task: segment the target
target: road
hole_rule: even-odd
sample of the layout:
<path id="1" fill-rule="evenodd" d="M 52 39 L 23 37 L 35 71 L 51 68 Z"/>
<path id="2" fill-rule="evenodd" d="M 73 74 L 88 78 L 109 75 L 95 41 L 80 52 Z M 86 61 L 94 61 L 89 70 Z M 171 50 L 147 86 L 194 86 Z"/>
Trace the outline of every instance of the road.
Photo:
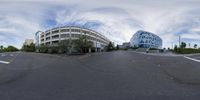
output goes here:
<path id="1" fill-rule="evenodd" d="M 200 63 L 186 58 L 182 56 L 159 56 L 142 54 L 131 51 L 116 51 L 114 52 L 109 52 L 89 54 L 80 56 L 74 56 L 56 55 L 32 53 L 12 53 L 0 54 L 0 61 L 5 61 L 10 63 L 0 63 L 0 99 L 3 100 L 200 100 Z M 199 58 L 200 56 L 189 56 L 192 58 Z"/>

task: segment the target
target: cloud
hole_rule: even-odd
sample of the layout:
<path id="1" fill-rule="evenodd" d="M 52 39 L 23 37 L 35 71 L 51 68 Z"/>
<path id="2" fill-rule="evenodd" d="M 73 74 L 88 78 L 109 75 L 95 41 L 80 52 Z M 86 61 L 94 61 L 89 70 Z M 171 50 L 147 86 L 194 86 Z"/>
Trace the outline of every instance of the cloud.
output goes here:
<path id="1" fill-rule="evenodd" d="M 174 0 L 162 1 L 154 0 L 150 1 L 142 0 L 131 0 L 103 0 L 99 1 L 87 0 L 79 0 L 69 1 L 59 0 L 55 2 L 51 1 L 43 0 L 44 1 L 36 0 L 27 0 L 29 1 L 21 0 L 9 0 L 5 1 L 0 1 L 0 44 L 7 45 L 16 45 L 19 49 L 26 38 L 33 38 L 36 31 L 40 30 L 44 31 L 51 28 L 63 25 L 75 25 L 87 27 L 97 31 L 101 33 L 113 41 L 117 44 L 120 44 L 125 41 L 129 41 L 133 34 L 138 30 L 143 30 L 152 32 L 160 36 L 163 40 L 163 47 L 171 47 L 171 43 L 178 44 L 178 36 L 181 35 L 185 41 L 192 42 L 192 40 L 196 41 L 199 37 L 200 25 L 200 8 L 199 6 L 200 2 L 197 0 Z"/>

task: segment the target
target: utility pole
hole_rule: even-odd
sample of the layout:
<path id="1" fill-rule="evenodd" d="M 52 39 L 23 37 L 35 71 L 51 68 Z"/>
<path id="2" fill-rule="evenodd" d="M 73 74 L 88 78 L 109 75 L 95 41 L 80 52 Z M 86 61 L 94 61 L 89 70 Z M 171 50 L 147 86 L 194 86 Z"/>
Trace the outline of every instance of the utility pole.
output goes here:
<path id="1" fill-rule="evenodd" d="M 181 42 L 180 44 L 181 41 L 181 36 L 179 34 L 179 49 L 180 47 Z"/>

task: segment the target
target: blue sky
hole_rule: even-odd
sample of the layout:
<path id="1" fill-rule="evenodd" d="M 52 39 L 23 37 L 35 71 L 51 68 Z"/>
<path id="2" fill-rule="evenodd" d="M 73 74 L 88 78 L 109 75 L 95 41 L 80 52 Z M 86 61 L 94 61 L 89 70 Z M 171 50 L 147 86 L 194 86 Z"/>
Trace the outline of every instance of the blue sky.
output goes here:
<path id="1" fill-rule="evenodd" d="M 134 0 L 73 0 L 55 0 L 57 1 L 49 0 L 5 0 L 7 1 L 0 0 L 0 44 L 5 46 L 9 45 L 13 45 L 20 48 L 25 39 L 30 38 L 34 38 L 34 34 L 39 30 L 44 31 L 51 28 L 64 25 L 75 25 L 84 26 L 92 29 L 97 31 L 101 33 L 117 44 L 129 41 L 132 36 L 135 32 L 139 30 L 143 30 L 155 33 L 163 39 L 163 47 L 172 47 L 172 44 L 178 44 L 178 38 L 180 34 L 182 40 L 192 45 L 196 43 L 200 46 L 200 0 Z"/>

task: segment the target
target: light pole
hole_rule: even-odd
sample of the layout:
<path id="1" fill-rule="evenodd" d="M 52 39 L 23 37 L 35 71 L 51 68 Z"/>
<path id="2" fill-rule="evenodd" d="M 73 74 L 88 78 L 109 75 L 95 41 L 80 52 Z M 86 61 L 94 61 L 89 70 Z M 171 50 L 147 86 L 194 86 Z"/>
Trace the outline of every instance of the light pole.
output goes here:
<path id="1" fill-rule="evenodd" d="M 180 47 L 181 42 L 180 44 L 181 41 L 181 36 L 179 34 L 179 49 Z"/>

